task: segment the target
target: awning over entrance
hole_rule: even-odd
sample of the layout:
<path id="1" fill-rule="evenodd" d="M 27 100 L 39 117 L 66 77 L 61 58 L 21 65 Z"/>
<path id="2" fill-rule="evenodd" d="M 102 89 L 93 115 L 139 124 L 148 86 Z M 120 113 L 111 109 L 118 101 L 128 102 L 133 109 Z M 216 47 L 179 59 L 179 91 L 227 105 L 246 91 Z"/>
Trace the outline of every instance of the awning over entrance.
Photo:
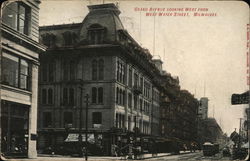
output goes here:
<path id="1" fill-rule="evenodd" d="M 68 136 L 65 140 L 65 142 L 75 142 L 79 141 L 79 134 L 73 133 L 69 134 Z M 88 134 L 88 140 L 87 138 L 88 142 L 93 143 L 95 142 L 94 134 Z M 86 141 L 86 139 L 85 134 L 82 134 L 82 141 Z"/>

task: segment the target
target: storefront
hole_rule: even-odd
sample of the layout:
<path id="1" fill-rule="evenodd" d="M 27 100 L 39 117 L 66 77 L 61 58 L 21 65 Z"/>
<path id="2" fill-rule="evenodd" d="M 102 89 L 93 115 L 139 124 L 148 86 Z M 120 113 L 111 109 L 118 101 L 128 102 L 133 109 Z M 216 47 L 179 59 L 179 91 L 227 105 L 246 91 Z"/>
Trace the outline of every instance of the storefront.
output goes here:
<path id="1" fill-rule="evenodd" d="M 1 149 L 3 154 L 7 156 L 9 155 L 14 156 L 22 156 L 27 157 L 28 153 L 28 143 L 29 137 L 28 132 L 29 126 L 28 128 L 29 122 L 29 110 L 30 106 L 16 103 L 2 100 L 1 107 L 1 126 L 2 130 L 1 137 Z"/>

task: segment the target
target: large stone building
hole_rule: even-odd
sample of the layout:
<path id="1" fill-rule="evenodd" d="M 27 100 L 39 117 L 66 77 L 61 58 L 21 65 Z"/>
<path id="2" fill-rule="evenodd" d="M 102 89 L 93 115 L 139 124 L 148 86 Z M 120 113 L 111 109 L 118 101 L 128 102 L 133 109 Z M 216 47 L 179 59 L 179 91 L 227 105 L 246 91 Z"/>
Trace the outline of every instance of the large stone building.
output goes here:
<path id="1" fill-rule="evenodd" d="M 0 128 L 1 133 L 0 137 L 1 143 L 1 154 L 7 156 L 23 156 L 31 158 L 35 158 L 37 154 L 36 149 L 37 127 L 37 104 L 38 82 L 38 71 L 39 63 L 38 59 L 39 53 L 45 51 L 45 46 L 39 44 L 38 24 L 39 0 L 25 0 L 23 1 L 6 1 L 1 6 L 1 52 L 1 110 L 0 114 L 1 120 L 1 124 Z"/>
<path id="2" fill-rule="evenodd" d="M 161 136 L 165 138 L 162 144 L 162 149 L 166 149 L 166 151 L 171 152 L 177 152 L 185 148 L 192 149 L 191 145 L 198 144 L 197 135 L 197 122 L 198 100 L 194 96 L 187 91 L 180 89 L 179 82 L 177 78 L 173 78 L 170 74 L 164 74 L 163 77 L 165 81 L 163 89 L 165 89 L 161 91 L 161 99 L 162 99 L 160 108 L 161 110 L 160 121 L 161 119 Z"/>
<path id="3" fill-rule="evenodd" d="M 106 154 L 110 154 L 110 150 L 111 144 L 116 144 L 122 147 L 126 143 L 128 134 L 140 134 L 140 138 L 145 137 L 159 136 L 159 117 L 160 85 L 159 81 L 161 75 L 160 71 L 155 64 L 149 51 L 141 47 L 128 33 L 124 28 L 119 18 L 120 10 L 113 4 L 96 5 L 88 6 L 89 12 L 82 23 L 46 26 L 40 27 L 40 32 L 41 42 L 48 47 L 47 52 L 40 57 L 41 63 L 39 86 L 39 106 L 38 117 L 39 149 L 50 147 L 55 150 L 67 140 L 70 134 L 79 134 L 79 128 L 81 123 L 85 134 L 85 117 L 86 101 L 85 96 L 89 94 L 88 115 L 88 132 L 90 137 L 101 142 Z M 84 111 L 80 117 L 81 109 Z"/>

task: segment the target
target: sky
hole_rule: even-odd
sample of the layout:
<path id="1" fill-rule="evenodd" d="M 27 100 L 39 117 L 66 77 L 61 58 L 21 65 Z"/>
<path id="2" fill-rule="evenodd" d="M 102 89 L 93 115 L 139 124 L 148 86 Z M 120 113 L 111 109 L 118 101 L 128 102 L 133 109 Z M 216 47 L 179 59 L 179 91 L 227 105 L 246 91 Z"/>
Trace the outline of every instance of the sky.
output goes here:
<path id="1" fill-rule="evenodd" d="M 143 47 L 148 49 L 154 57 L 160 57 L 163 62 L 163 69 L 172 75 L 179 77 L 181 88 L 189 91 L 198 99 L 205 96 L 209 98 L 209 102 L 208 117 L 215 117 L 225 133 L 230 134 L 235 128 L 239 129 L 239 118 L 243 117 L 243 112 L 247 105 L 231 105 L 231 95 L 234 93 L 242 93 L 248 90 L 247 79 L 247 67 L 246 62 L 247 58 L 246 54 L 247 50 L 247 25 L 249 22 L 249 8 L 246 3 L 238 1 L 176 1 L 126 1 L 90 0 L 86 1 L 80 0 L 72 0 L 64 1 L 58 0 L 54 1 L 50 0 L 42 0 L 40 7 L 40 17 L 39 26 L 58 24 L 77 23 L 82 22 L 88 11 L 87 5 L 113 2 L 119 4 L 119 8 L 121 12 L 120 17 L 125 28 L 136 41 Z M 173 14 L 175 13 L 190 16 L 159 16 L 159 12 Z M 211 16 L 193 16 L 196 13 L 205 13 Z M 150 11 L 150 8 L 160 8 L 160 11 Z M 175 8 L 183 8 L 184 11 L 173 11 Z M 154 13 L 158 16 L 147 16 L 146 13 Z M 185 11 L 185 8 L 192 8 L 193 10 Z"/>

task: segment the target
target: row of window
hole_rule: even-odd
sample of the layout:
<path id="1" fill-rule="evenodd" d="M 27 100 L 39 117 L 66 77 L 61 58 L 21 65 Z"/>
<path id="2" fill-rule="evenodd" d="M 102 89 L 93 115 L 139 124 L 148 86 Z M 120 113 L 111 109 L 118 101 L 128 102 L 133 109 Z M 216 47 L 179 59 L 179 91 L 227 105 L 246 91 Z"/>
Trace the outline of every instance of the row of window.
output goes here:
<path id="1" fill-rule="evenodd" d="M 52 122 L 52 117 L 53 119 L 52 112 L 43 112 L 43 127 L 45 128 L 49 128 L 53 127 Z M 73 125 L 73 112 L 71 112 L 67 111 L 63 113 L 63 126 L 65 127 L 69 125 L 69 124 Z M 92 115 L 92 122 L 94 128 L 95 126 L 96 125 L 101 125 L 102 123 L 102 112 L 93 112 Z"/>
<path id="2" fill-rule="evenodd" d="M 31 75 L 29 69 L 30 69 L 30 65 L 28 61 L 19 57 L 3 52 L 2 55 L 2 76 L 1 81 L 3 84 L 15 87 L 26 90 L 29 90 L 30 88 L 30 81 Z"/>
<path id="3" fill-rule="evenodd" d="M 50 61 L 52 62 L 43 62 L 41 66 L 41 80 L 44 82 L 53 82 L 55 78 L 56 65 L 54 61 Z M 62 66 L 63 80 L 75 80 L 76 78 L 76 70 L 77 66 L 75 61 L 71 60 L 69 61 L 64 61 L 62 62 Z M 103 80 L 104 78 L 104 63 L 103 59 L 96 60 L 96 59 L 92 61 L 92 80 Z"/>
<path id="4" fill-rule="evenodd" d="M 75 105 L 75 92 L 74 88 L 63 88 L 62 96 L 62 100 L 61 105 L 68 105 L 72 106 Z M 50 88 L 48 89 L 42 89 L 41 95 L 42 97 L 41 102 L 42 104 L 46 104 L 50 105 L 54 103 L 53 100 L 54 95 L 53 91 L 54 90 Z M 95 104 L 103 104 L 103 88 L 101 87 L 98 88 L 94 87 L 92 89 L 92 103 Z"/>
<path id="5" fill-rule="evenodd" d="M 116 122 L 115 127 L 120 128 L 125 128 L 125 115 L 117 113 L 116 112 L 116 117 L 115 124 Z"/>

